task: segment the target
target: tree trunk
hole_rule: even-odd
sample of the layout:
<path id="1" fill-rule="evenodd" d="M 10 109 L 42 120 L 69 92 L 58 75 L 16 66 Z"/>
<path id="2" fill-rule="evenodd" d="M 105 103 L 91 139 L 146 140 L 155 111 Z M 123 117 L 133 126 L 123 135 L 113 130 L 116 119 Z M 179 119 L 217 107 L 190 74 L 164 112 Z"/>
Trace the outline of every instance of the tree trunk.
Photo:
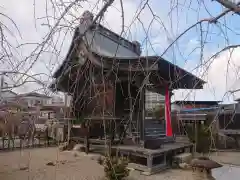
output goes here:
<path id="1" fill-rule="evenodd" d="M 89 129 L 89 125 L 87 124 L 88 125 L 84 124 L 82 128 L 83 128 L 84 134 L 84 138 L 85 152 L 87 155 L 89 152 L 89 132 L 90 134 Z"/>

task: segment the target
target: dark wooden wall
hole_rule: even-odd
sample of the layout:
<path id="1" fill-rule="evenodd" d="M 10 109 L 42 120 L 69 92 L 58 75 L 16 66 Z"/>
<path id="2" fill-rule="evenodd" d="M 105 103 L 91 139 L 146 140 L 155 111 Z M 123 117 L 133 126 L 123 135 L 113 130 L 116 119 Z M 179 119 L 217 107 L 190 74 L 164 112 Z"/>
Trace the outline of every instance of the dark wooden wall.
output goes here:
<path id="1" fill-rule="evenodd" d="M 230 114 L 223 114 L 219 115 L 218 119 L 219 121 L 219 128 L 222 129 L 227 129 L 240 130 L 240 114 L 228 113 Z"/>

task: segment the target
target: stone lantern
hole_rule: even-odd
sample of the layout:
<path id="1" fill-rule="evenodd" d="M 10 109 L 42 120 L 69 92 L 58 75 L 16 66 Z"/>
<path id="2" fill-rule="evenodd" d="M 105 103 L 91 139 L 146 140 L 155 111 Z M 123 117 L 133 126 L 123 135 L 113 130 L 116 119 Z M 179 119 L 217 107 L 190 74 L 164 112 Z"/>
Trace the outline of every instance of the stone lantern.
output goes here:
<path id="1" fill-rule="evenodd" d="M 212 160 L 207 157 L 200 157 L 196 159 L 193 159 L 190 164 L 194 171 L 195 172 L 196 180 L 200 179 L 203 180 L 212 180 L 216 179 L 212 176 L 212 174 L 211 170 L 213 169 L 222 167 L 222 165 Z"/>

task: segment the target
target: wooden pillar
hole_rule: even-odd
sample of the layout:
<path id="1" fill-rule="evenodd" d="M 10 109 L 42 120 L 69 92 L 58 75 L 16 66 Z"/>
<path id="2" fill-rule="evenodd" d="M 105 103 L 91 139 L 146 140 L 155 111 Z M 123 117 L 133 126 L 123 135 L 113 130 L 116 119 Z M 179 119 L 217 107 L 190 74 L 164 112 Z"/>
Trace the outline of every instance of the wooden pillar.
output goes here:
<path id="1" fill-rule="evenodd" d="M 89 124 L 89 120 L 86 120 L 88 121 L 83 124 L 83 128 L 85 129 L 84 135 L 84 139 L 85 153 L 88 154 L 89 152 L 90 143 L 89 142 L 89 130 L 90 132 Z"/>
<path id="2" fill-rule="evenodd" d="M 170 95 L 170 90 L 167 88 L 169 88 L 167 84 L 165 87 L 165 121 L 166 125 L 165 123 L 166 131 L 166 136 L 171 137 L 172 137 L 172 131 L 171 116 L 171 112 L 170 107 L 171 105 L 170 100 L 171 102 Z"/>
<path id="3" fill-rule="evenodd" d="M 147 168 L 152 169 L 153 165 L 153 159 L 152 155 L 149 155 L 147 159 Z"/>
<path id="4" fill-rule="evenodd" d="M 68 128 L 67 139 L 68 145 L 70 141 L 71 124 L 70 119 L 67 119 L 67 126 Z M 68 98 L 67 93 L 65 93 L 64 98 L 64 104 L 66 109 L 67 109 L 67 102 Z M 64 112 L 64 120 L 66 117 L 66 111 L 65 109 Z"/>
<path id="5" fill-rule="evenodd" d="M 112 120 L 109 120 L 109 133 L 110 131 L 109 139 L 108 144 L 109 142 L 108 147 L 108 153 L 111 158 L 112 151 L 113 137 L 113 131 Z"/>

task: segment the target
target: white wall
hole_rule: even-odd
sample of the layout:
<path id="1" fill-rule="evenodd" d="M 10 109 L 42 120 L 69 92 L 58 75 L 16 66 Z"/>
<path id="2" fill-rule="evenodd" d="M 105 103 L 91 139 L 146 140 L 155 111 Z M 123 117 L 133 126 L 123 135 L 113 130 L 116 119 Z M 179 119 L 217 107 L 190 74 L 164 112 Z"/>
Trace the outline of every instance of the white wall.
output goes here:
<path id="1" fill-rule="evenodd" d="M 49 99 L 49 104 L 63 105 L 64 103 L 63 97 L 62 99 L 60 96 L 53 96 L 53 97 Z"/>
<path id="2" fill-rule="evenodd" d="M 49 104 L 49 98 L 37 97 L 25 97 L 20 99 L 24 101 L 29 105 L 27 106 L 31 107 L 35 106 L 36 103 L 39 102 L 43 105 L 45 105 Z"/>
<path id="3" fill-rule="evenodd" d="M 28 106 L 30 107 L 34 106 L 34 104 L 38 101 L 40 101 L 42 105 L 52 105 L 50 104 L 57 105 L 64 105 L 64 101 L 63 98 L 62 98 L 58 96 L 54 96 L 50 98 L 36 97 L 25 97 L 21 99 L 26 102 L 27 102 Z M 70 101 L 69 97 L 68 100 L 69 101 Z M 66 103 L 69 104 L 69 103 L 70 102 Z"/>

